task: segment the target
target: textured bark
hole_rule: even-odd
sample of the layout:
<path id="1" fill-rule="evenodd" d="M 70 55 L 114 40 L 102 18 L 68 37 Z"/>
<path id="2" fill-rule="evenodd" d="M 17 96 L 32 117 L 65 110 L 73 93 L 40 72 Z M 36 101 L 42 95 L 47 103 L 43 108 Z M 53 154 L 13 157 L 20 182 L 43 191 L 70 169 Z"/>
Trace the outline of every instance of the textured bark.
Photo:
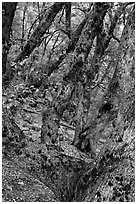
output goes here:
<path id="1" fill-rule="evenodd" d="M 73 56 L 74 55 L 75 55 L 74 60 L 72 59 L 70 54 L 70 61 L 74 61 L 74 62 L 71 66 L 68 66 L 68 63 L 66 63 L 65 62 L 64 69 L 64 70 L 68 70 L 68 71 L 66 75 L 66 78 L 71 81 L 71 80 L 73 81 L 74 80 L 74 76 L 77 75 L 77 76 L 82 78 L 82 68 L 84 68 L 82 65 L 85 61 L 87 58 L 93 44 L 93 42 L 96 36 L 100 34 L 102 30 L 99 28 L 102 26 L 103 20 L 107 12 L 108 7 L 109 7 L 107 3 L 95 3 L 93 7 L 93 8 L 88 16 L 88 18 L 85 26 L 80 36 L 77 44 L 75 48 Z M 73 33 L 73 38 L 72 36 L 73 42 L 76 41 L 75 35 Z M 68 55 L 66 61 L 68 62 L 69 58 L 69 56 Z M 77 59 L 75 59 L 76 57 L 77 55 Z M 81 27 L 78 28 L 81 29 Z M 71 47 L 71 45 L 68 46 Z M 72 48 L 71 51 L 73 51 Z M 85 24 L 81 25 L 82 26 Z M 78 71 L 79 73 L 76 72 Z M 77 34 L 76 32 L 75 34 Z M 76 76 L 75 78 L 77 78 Z M 85 19 L 86 21 L 86 18 Z"/>
<path id="2" fill-rule="evenodd" d="M 118 79 L 117 84 L 118 82 L 117 92 L 114 97 L 118 99 L 118 104 L 120 107 L 120 114 L 123 120 L 125 128 L 126 127 L 130 126 L 134 127 L 135 117 L 135 16 L 134 9 L 129 15 L 127 21 L 127 22 L 122 34 L 121 41 L 118 54 L 118 62 L 115 73 L 114 82 L 116 81 L 116 77 Z M 115 83 L 112 83 L 112 85 L 115 85 Z M 110 88 L 112 89 L 113 86 Z"/>
<path id="3" fill-rule="evenodd" d="M 89 109 L 87 119 L 87 123 L 85 129 L 87 129 L 89 130 L 88 134 L 92 133 L 94 129 L 94 126 L 92 129 L 91 124 L 95 122 L 97 115 L 98 117 L 98 109 L 102 103 L 103 101 L 104 96 L 106 93 L 104 95 L 104 92 L 98 94 L 99 91 L 100 93 L 100 89 L 99 87 L 96 91 L 96 88 L 92 89 L 95 77 L 99 75 L 98 74 L 100 70 L 100 62 L 103 56 L 105 57 L 105 52 L 107 49 L 111 40 L 113 37 L 113 33 L 115 28 L 117 24 L 117 22 L 122 13 L 123 9 L 126 5 L 125 4 L 121 4 L 121 5 L 116 12 L 115 10 L 115 15 L 112 17 L 110 26 L 108 30 L 109 31 L 104 31 L 104 27 L 102 25 L 100 29 L 100 33 L 98 33 L 96 40 L 96 44 L 94 54 L 91 61 L 92 61 L 90 72 L 91 73 L 87 75 L 88 79 L 88 81 L 87 83 L 90 88 L 90 92 L 88 93 L 86 89 L 88 88 L 85 88 L 85 93 L 90 96 L 88 99 Z M 113 66 L 114 61 L 113 63 L 110 63 L 106 69 L 106 76 L 107 74 L 107 70 L 109 70 L 109 66 Z"/>
<path id="4" fill-rule="evenodd" d="M 89 94 L 90 97 L 88 99 L 88 104 L 90 104 L 88 111 L 86 127 L 83 129 L 85 130 L 84 133 L 88 135 L 87 136 L 86 138 L 83 134 L 83 140 L 85 137 L 85 142 L 89 136 L 90 135 L 95 135 L 93 134 L 96 130 L 95 128 L 94 130 L 94 125 L 93 125 L 99 116 L 100 113 L 98 112 L 102 109 L 103 105 L 102 107 L 100 107 L 104 102 L 107 97 L 106 97 L 107 95 L 109 99 L 109 91 L 107 90 L 107 86 L 109 86 L 109 84 L 111 81 L 112 80 L 108 80 L 108 85 L 106 83 L 106 90 L 104 91 L 102 91 L 99 87 L 96 92 L 96 89 L 92 89 L 93 85 L 93 80 L 98 73 L 100 69 L 100 61 L 102 57 L 105 53 L 106 49 L 107 49 L 110 42 L 113 37 L 113 33 L 116 26 L 118 20 L 126 6 L 126 4 L 125 3 L 120 6 L 111 20 L 111 24 L 109 29 L 107 33 L 105 32 L 103 27 L 101 27 L 101 31 L 97 36 L 97 43 L 96 45 L 94 54 L 92 59 L 92 63 L 90 75 L 88 77 L 88 82 L 90 89 L 90 93 L 87 92 L 87 88 L 85 86 L 85 93 Z M 116 69 L 115 66 L 116 64 L 113 57 L 112 56 L 112 61 L 110 64 L 106 69 L 106 76 L 107 74 L 107 70 L 109 70 L 109 67 L 114 67 L 114 69 Z M 114 117 L 110 116 L 109 117 L 114 120 L 117 110 L 114 110 L 113 112 L 113 116 Z M 107 125 L 107 119 L 105 123 L 105 120 L 103 125 L 103 122 L 101 130 L 106 123 Z M 113 105 L 113 97 L 111 98 L 110 96 L 110 102 L 111 100 Z M 116 80 L 112 83 L 117 83 L 117 78 L 114 79 Z M 104 107 L 103 110 L 107 109 L 107 105 L 106 103 L 106 108 Z M 110 111 L 110 115 L 111 115 L 111 111 L 112 110 L 107 110 L 108 112 Z M 97 124 L 100 122 L 98 121 L 95 123 Z M 80 138 L 79 143 L 81 143 L 81 139 Z M 94 97 L 94 92 L 96 93 Z M 110 103 L 108 100 L 108 104 Z M 99 137 L 97 136 L 96 136 L 97 138 Z"/>
<path id="5" fill-rule="evenodd" d="M 42 121 L 41 138 L 41 142 L 47 144 L 51 144 L 55 142 L 58 136 L 59 120 L 59 118 L 54 108 L 49 106 L 46 110 L 43 111 L 42 116 Z"/>
<path id="6" fill-rule="evenodd" d="M 127 19 L 127 22 L 124 28 L 120 42 L 117 57 L 117 63 L 115 73 L 112 82 L 111 86 L 109 88 L 109 96 L 114 104 L 115 104 L 115 108 L 118 108 L 118 113 L 115 122 L 115 130 L 113 131 L 111 136 L 116 143 L 117 147 L 123 144 L 123 147 L 118 150 L 117 155 L 121 152 L 119 158 L 123 158 L 117 167 L 118 171 L 113 170 L 111 175 L 115 176 L 116 172 L 118 177 L 123 171 L 123 167 L 125 172 L 127 168 L 130 173 L 124 176 L 125 181 L 128 177 L 129 183 L 128 183 L 130 191 L 134 194 L 135 188 L 134 184 L 135 174 L 134 176 L 135 171 L 134 167 L 135 157 L 134 153 L 135 127 L 135 12 L 133 8 Z M 89 191 L 92 194 L 85 197 L 85 201 L 93 201 L 94 190 L 91 186 Z M 103 187 L 104 178 L 101 182 Z M 121 198 L 120 201 L 124 201 L 124 198 Z M 100 185 L 100 192 L 102 187 Z M 133 195 L 133 200 L 135 199 Z M 125 168 L 125 164 L 127 165 Z M 114 151 L 113 154 L 114 156 Z"/>
<path id="7" fill-rule="evenodd" d="M 67 3 L 66 3 L 65 7 L 66 13 L 66 31 L 70 39 L 71 37 L 71 2 Z"/>
<path id="8" fill-rule="evenodd" d="M 134 201 L 134 176 L 133 170 L 134 158 L 133 148 L 134 132 L 134 62 L 134 48 L 135 50 L 134 40 L 135 36 L 134 35 L 134 10 L 129 16 L 121 38 L 121 42 L 119 46 L 116 70 L 116 77 L 114 77 L 118 79 L 118 86 L 113 85 L 113 89 L 110 85 L 109 93 L 115 102 L 116 106 L 118 105 L 118 114 L 116 120 L 115 128 L 112 135 L 113 140 L 108 141 L 98 155 L 89 163 L 86 160 L 82 161 L 82 159 L 70 159 L 70 157 L 65 156 L 58 152 L 58 157 L 57 155 L 49 161 L 42 154 L 43 162 L 43 171 L 46 172 L 46 177 L 48 181 L 46 181 L 58 197 L 60 201 L 79 202 L 85 201 L 92 202 L 97 201 L 96 199 L 102 199 L 98 201 L 103 201 L 105 197 L 106 201 L 120 201 L 126 199 L 129 201 Z M 120 187 L 117 183 L 118 179 L 122 179 Z M 122 141 L 119 141 L 119 136 L 122 136 Z M 95 130 L 100 134 L 98 129 Z M 72 148 L 70 148 L 69 153 L 70 153 Z M 121 190 L 118 193 L 117 189 Z M 130 191 L 133 195 L 130 196 Z M 128 177 L 128 182 L 126 185 L 127 179 Z M 126 194 L 126 198 L 123 196 Z M 108 128 L 106 123 L 106 128 Z M 127 168 L 127 171 L 124 170 Z"/>
<path id="9" fill-rule="evenodd" d="M 82 82 L 83 78 L 82 79 L 83 75 L 82 70 L 84 70 L 84 63 L 83 59 L 80 54 L 82 54 L 87 57 L 88 50 L 92 48 L 92 44 L 96 36 L 100 34 L 102 30 L 99 28 L 102 26 L 104 17 L 107 11 L 108 7 L 109 7 L 107 3 L 95 3 L 93 7 L 93 9 L 90 13 L 88 17 L 86 17 L 73 34 L 69 46 L 69 51 L 74 51 L 75 46 L 78 40 L 78 46 L 77 44 L 74 54 L 78 56 L 76 60 L 72 55 L 72 60 L 71 58 L 71 54 L 70 56 L 68 55 L 66 59 L 66 63 L 64 63 L 64 70 L 68 71 L 68 75 L 64 78 L 67 80 L 73 81 L 74 84 L 78 81 Z M 77 122 L 75 135 L 74 144 L 81 147 L 82 144 L 78 145 L 82 142 L 81 138 L 78 142 L 78 136 L 79 136 L 82 129 L 83 123 L 81 117 L 83 113 L 82 105 L 82 101 L 81 104 L 79 102 L 79 107 L 77 111 L 77 116 L 81 116 L 77 118 Z M 52 64 L 49 68 L 48 74 L 52 74 L 53 70 L 57 69 L 59 64 L 55 64 L 60 63 L 66 55 L 62 55 L 59 60 L 53 65 Z M 91 150 L 92 141 L 88 139 L 85 140 L 85 141 L 83 150 L 87 148 L 87 146 L 91 146 L 88 148 Z M 74 63 L 70 66 L 68 63 L 68 61 L 72 62 Z M 82 29 L 85 24 L 86 22 L 86 26 L 83 31 L 82 30 Z M 82 31 L 80 38 L 79 37 L 79 36 L 81 32 Z M 89 48 L 89 42 L 91 43 Z"/>
<path id="10" fill-rule="evenodd" d="M 21 61 L 27 56 L 29 56 L 39 43 L 40 42 L 43 35 L 44 35 L 51 25 L 51 24 L 56 16 L 62 8 L 64 5 L 64 3 L 55 2 L 51 7 L 48 12 L 47 12 L 45 16 L 36 29 L 35 29 L 28 42 L 25 46 L 22 52 L 16 57 L 15 62 Z"/>
<path id="11" fill-rule="evenodd" d="M 82 61 L 84 62 L 87 58 L 94 41 L 95 37 L 99 35 L 101 33 L 103 24 L 103 20 L 106 14 L 108 8 L 108 4 L 106 3 L 95 3 L 92 11 L 89 17 L 86 25 L 79 40 L 76 50 L 77 55 L 83 55 L 83 57 Z M 84 69 L 84 63 L 80 62 L 81 58 L 78 58 L 78 62 L 76 62 L 77 67 L 77 71 L 75 67 L 75 65 L 69 73 L 68 76 L 70 80 L 74 78 L 73 76 L 75 75 L 76 81 L 85 81 L 81 78 L 83 77 Z M 78 139 L 78 135 L 80 137 L 80 133 L 83 128 L 83 123 L 81 117 L 79 118 L 78 116 L 77 121 L 77 131 L 75 134 L 74 144 L 80 147 L 82 145 L 81 142 L 82 141 L 81 138 Z M 82 149 L 89 147 L 88 150 L 89 152 L 91 149 L 91 141 L 86 139 L 84 143 L 84 148 Z M 83 110 L 81 109 L 78 114 L 79 115 L 83 115 Z M 85 92 L 86 88 L 82 91 Z M 92 76 L 90 74 L 90 80 Z M 78 124 L 82 124 L 80 125 L 78 127 Z M 72 72 L 73 74 L 70 73 Z M 82 101 L 81 104 L 83 101 L 82 99 Z M 81 114 L 80 112 L 81 110 Z"/>
<path id="12" fill-rule="evenodd" d="M 93 80 L 95 76 L 99 71 L 99 65 L 101 57 L 103 56 L 106 50 L 107 49 L 110 42 L 114 37 L 113 33 L 119 19 L 119 18 L 121 15 L 126 6 L 126 3 L 124 3 L 117 9 L 119 10 L 115 11 L 115 15 L 112 17 L 110 26 L 108 32 L 105 32 L 103 29 L 102 31 L 97 37 L 97 41 L 95 49 L 94 55 L 92 59 L 92 68 L 91 72 L 92 78 Z M 117 39 L 118 43 L 120 43 L 120 40 L 116 38 L 114 39 Z"/>
<path id="13" fill-rule="evenodd" d="M 23 132 L 17 124 L 12 115 L 10 111 L 5 108 L 3 108 L 2 121 L 2 138 L 3 152 L 5 155 L 6 156 L 10 156 L 11 152 L 13 153 L 14 152 L 19 155 L 21 151 L 21 150 L 26 144 L 25 138 L 26 138 L 25 134 Z"/>
<path id="14" fill-rule="evenodd" d="M 4 74 L 6 73 L 6 69 L 7 57 L 11 46 L 10 37 L 12 30 L 12 24 L 14 17 L 15 12 L 17 4 L 17 2 L 3 2 L 2 5 L 3 14 L 2 17 L 2 43 L 3 47 L 2 52 L 2 73 Z"/>
<path id="15" fill-rule="evenodd" d="M 101 3 L 99 2 L 94 4 L 93 9 L 90 16 L 89 17 L 87 25 L 84 30 L 79 41 L 77 48 L 77 50 L 79 54 L 84 53 L 84 59 L 86 60 L 90 51 L 92 47 L 95 36 L 98 36 L 101 32 L 101 30 L 104 18 L 109 7 L 108 3 Z"/>
<path id="16" fill-rule="evenodd" d="M 27 9 L 27 2 L 24 6 L 23 13 L 22 26 L 22 31 L 21 35 L 22 33 L 21 42 L 21 50 L 23 50 L 24 44 L 25 38 L 24 40 L 25 32 L 25 17 Z"/>
<path id="17" fill-rule="evenodd" d="M 78 140 L 79 142 L 79 136 L 82 130 L 83 124 L 82 118 L 83 114 L 83 105 L 82 103 L 84 94 L 83 89 L 84 91 L 82 84 L 79 82 L 77 86 L 77 92 L 79 101 L 78 99 L 78 101 L 76 113 L 76 119 L 77 119 L 75 127 L 75 135 L 74 140 L 74 144 L 76 147 L 78 142 L 79 144 Z"/>

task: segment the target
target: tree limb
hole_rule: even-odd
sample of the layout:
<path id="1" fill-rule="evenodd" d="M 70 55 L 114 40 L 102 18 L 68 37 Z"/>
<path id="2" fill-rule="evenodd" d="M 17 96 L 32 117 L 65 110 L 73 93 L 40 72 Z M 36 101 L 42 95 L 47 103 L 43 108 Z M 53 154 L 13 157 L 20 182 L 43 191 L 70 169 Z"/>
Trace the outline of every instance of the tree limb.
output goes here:
<path id="1" fill-rule="evenodd" d="M 55 17 L 62 8 L 64 5 L 64 3 L 56 2 L 51 6 L 51 7 L 47 13 L 46 16 L 41 22 L 38 26 L 34 31 L 30 38 L 30 39 L 24 48 L 22 52 L 18 55 L 14 61 L 16 62 L 21 61 L 27 56 L 29 56 L 35 48 L 39 43 L 39 40 L 40 42 L 42 36 L 44 35 L 51 25 L 51 24 L 53 21 Z"/>

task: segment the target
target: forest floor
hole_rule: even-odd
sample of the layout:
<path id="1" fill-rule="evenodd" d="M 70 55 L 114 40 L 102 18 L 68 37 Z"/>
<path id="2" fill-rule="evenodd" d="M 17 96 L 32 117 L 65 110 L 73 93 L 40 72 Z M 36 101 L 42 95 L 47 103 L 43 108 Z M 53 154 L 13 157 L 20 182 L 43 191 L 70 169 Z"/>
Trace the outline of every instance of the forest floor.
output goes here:
<path id="1" fill-rule="evenodd" d="M 2 201 L 5 202 L 56 202 L 55 196 L 53 192 L 41 182 L 37 179 L 32 176 L 28 173 L 24 171 L 24 168 L 23 170 L 18 162 L 18 164 L 13 161 L 3 158 L 2 173 L 2 180 L 3 184 L 2 189 L 2 194 L 3 198 Z"/>
<path id="2" fill-rule="evenodd" d="M 2 196 L 3 202 L 43 202 L 43 201 L 47 202 L 51 201 L 52 202 L 56 202 L 55 195 L 46 185 L 41 182 L 36 178 L 27 170 L 26 166 L 27 164 L 27 160 L 30 160 L 30 162 L 28 161 L 29 166 L 33 161 L 35 165 L 35 155 L 37 154 L 40 147 L 40 137 L 42 121 L 42 117 L 41 114 L 44 107 L 44 99 L 39 102 L 32 97 L 26 97 L 22 107 L 18 106 L 18 110 L 15 115 L 15 120 L 19 126 L 21 130 L 25 133 L 27 140 L 27 147 L 24 148 L 21 155 L 13 155 L 9 157 L 7 156 L 3 156 L 2 161 Z M 18 104 L 14 94 L 10 89 L 3 97 L 3 103 L 7 108 L 13 105 Z M 31 107 L 35 105 L 37 107 Z"/>
<path id="3" fill-rule="evenodd" d="M 72 145 L 70 144 L 73 140 L 74 135 L 74 131 L 65 128 L 60 126 L 59 140 L 57 146 L 52 149 L 52 146 L 48 149 L 45 144 L 41 143 L 42 112 L 45 108 L 46 104 L 45 100 L 43 96 L 41 96 L 41 92 L 36 92 L 33 94 L 29 93 L 29 89 L 22 96 L 22 90 L 17 92 L 10 88 L 6 90 L 6 93 L 3 92 L 2 102 L 3 106 L 12 111 L 13 118 L 14 118 L 16 123 L 24 133 L 26 137 L 26 146 L 20 148 L 18 154 L 14 151 L 10 151 L 3 144 L 2 148 L 3 152 L 2 163 L 2 201 L 5 202 L 58 202 L 56 196 L 53 192 L 48 186 L 46 179 L 46 175 L 42 174 L 41 157 L 41 151 L 49 158 L 55 158 L 56 154 L 56 148 L 59 149 L 59 153 L 74 159 L 82 160 L 86 163 L 91 163 L 94 159 L 82 152 Z M 101 148 L 101 144 L 97 151 L 99 152 Z M 126 185 L 122 183 L 122 189 Z M 116 186 L 117 186 L 116 182 L 112 182 Z M 131 171 L 131 176 L 134 175 Z M 125 166 L 128 166 L 127 162 Z M 134 200 L 131 197 L 130 200 Z M 123 170 L 120 171 L 123 173 Z M 131 169 L 132 171 L 135 169 Z M 115 178 L 115 172 L 114 175 Z"/>
<path id="4" fill-rule="evenodd" d="M 3 146 L 2 171 L 2 197 L 3 201 L 8 202 L 44 202 L 57 202 L 56 196 L 50 188 L 46 185 L 46 181 L 40 180 L 40 176 L 41 172 L 38 176 L 33 172 L 33 168 L 38 169 L 38 171 L 41 171 L 40 155 L 41 148 L 47 156 L 52 157 L 52 154 L 54 154 L 54 150 L 47 151 L 45 144 L 41 144 L 41 136 L 42 116 L 42 112 L 45 108 L 45 99 L 42 97 L 40 91 L 37 95 L 31 94 L 27 96 L 21 95 L 21 91 L 15 92 L 11 87 L 4 92 L 3 93 L 2 101 L 3 107 L 12 110 L 14 119 L 16 123 L 24 133 L 26 137 L 26 141 L 27 145 L 19 151 L 19 154 L 13 153 L 15 152 L 9 153 L 8 149 Z M 74 131 L 68 129 L 64 127 L 60 126 L 60 139 L 58 142 L 58 147 L 61 147 L 64 154 L 74 158 L 78 158 L 87 162 L 91 162 L 91 158 L 86 157 L 84 153 L 81 153 L 72 145 L 69 144 L 73 141 Z"/>

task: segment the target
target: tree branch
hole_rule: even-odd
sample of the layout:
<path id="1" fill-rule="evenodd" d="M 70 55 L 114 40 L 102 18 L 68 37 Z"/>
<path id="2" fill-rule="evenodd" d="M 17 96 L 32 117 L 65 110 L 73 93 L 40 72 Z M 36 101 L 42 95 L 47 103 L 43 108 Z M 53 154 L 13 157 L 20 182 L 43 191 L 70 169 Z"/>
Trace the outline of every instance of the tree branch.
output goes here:
<path id="1" fill-rule="evenodd" d="M 51 7 L 47 13 L 46 17 L 44 18 L 34 31 L 30 38 L 30 39 L 24 48 L 22 52 L 18 55 L 14 61 L 16 62 L 21 61 L 27 56 L 29 56 L 35 48 L 39 43 L 40 42 L 42 37 L 46 32 L 49 28 L 55 17 L 62 8 L 65 5 L 63 4 L 65 3 L 55 2 Z"/>

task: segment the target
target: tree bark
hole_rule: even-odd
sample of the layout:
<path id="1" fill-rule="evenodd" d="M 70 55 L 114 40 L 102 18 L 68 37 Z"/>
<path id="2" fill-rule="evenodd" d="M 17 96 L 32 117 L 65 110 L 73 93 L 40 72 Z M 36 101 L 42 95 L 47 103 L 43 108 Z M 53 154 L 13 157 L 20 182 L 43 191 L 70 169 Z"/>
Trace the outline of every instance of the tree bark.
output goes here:
<path id="1" fill-rule="evenodd" d="M 58 136 L 59 122 L 60 119 L 57 114 L 54 107 L 48 106 L 47 109 L 44 110 L 42 114 L 42 121 L 41 138 L 41 142 L 47 144 L 51 144 L 55 143 Z"/>
<path id="2" fill-rule="evenodd" d="M 65 8 L 66 14 L 65 19 L 66 17 L 66 31 L 70 39 L 71 37 L 71 2 L 67 2 L 69 3 L 66 3 Z"/>
<path id="3" fill-rule="evenodd" d="M 134 24 L 135 26 L 134 17 L 134 10 L 129 16 L 121 38 L 121 42 L 119 46 L 116 70 L 118 82 L 118 86 L 111 88 L 111 96 L 115 102 L 115 104 L 117 100 L 119 102 L 115 105 L 119 107 L 119 111 L 116 120 L 116 125 L 112 135 L 111 139 L 107 141 L 103 148 L 100 152 L 93 160 L 88 163 L 86 160 L 82 161 L 79 156 L 79 159 L 71 159 L 65 156 L 58 152 L 58 156 L 56 156 L 50 160 L 50 166 L 49 163 L 42 154 L 43 168 L 44 172 L 46 172 L 46 177 L 48 181 L 46 181 L 58 197 L 60 201 L 79 202 L 85 201 L 92 202 L 98 199 L 109 201 L 113 201 L 126 199 L 132 201 L 134 200 L 134 197 L 129 195 L 130 191 L 125 190 L 128 184 L 130 186 L 131 192 L 134 192 L 134 169 L 133 171 L 134 157 L 133 155 L 134 147 L 134 101 L 134 51 L 135 47 L 134 42 Z M 117 187 L 116 181 L 120 176 L 122 174 L 122 182 L 121 187 Z M 103 189 L 110 190 L 110 182 L 113 187 L 111 193 L 108 193 L 106 198 Z M 120 191 L 124 188 L 123 193 L 119 197 L 116 193 L 116 187 Z M 129 172 L 125 172 L 125 163 L 127 166 Z M 129 197 L 124 198 L 124 191 Z M 125 185 L 127 177 L 129 181 L 127 185 Z M 119 141 L 119 136 L 122 136 L 122 141 Z M 96 131 L 100 134 L 99 130 L 97 128 Z M 72 149 L 71 145 L 69 149 Z M 111 180 L 109 177 L 111 174 Z M 116 142 L 111 142 L 114 140 Z"/>
<path id="4" fill-rule="evenodd" d="M 12 24 L 14 17 L 15 12 L 16 10 L 17 2 L 3 2 L 2 5 L 2 11 L 3 9 L 2 18 L 2 43 L 3 47 L 2 52 L 2 74 L 5 74 L 6 72 L 6 68 L 7 58 L 11 45 L 10 37 L 12 30 Z"/>
<path id="5" fill-rule="evenodd" d="M 3 152 L 5 155 L 6 156 L 11 156 L 12 153 L 16 153 L 18 156 L 21 152 L 21 149 L 25 147 L 26 145 L 25 137 L 26 139 L 26 137 L 24 133 L 20 128 L 16 122 L 13 116 L 12 115 L 11 111 L 4 107 L 3 106 L 2 123 L 2 138 Z"/>
<path id="6" fill-rule="evenodd" d="M 65 202 L 77 202 L 114 201 L 128 201 L 133 202 L 135 193 L 134 190 L 134 171 L 133 167 L 134 163 L 134 138 L 135 134 L 134 129 L 134 111 L 135 106 L 134 101 L 134 86 L 135 82 L 134 77 L 135 68 L 134 64 L 135 40 L 135 22 L 134 11 L 128 16 L 127 23 L 124 29 L 119 47 L 116 70 L 116 77 L 118 80 L 118 86 L 110 86 L 109 92 L 111 92 L 114 100 L 117 99 L 117 104 L 119 109 L 119 113 L 117 117 L 115 130 L 113 132 L 113 140 L 107 141 L 104 145 L 99 154 L 94 158 L 90 158 L 85 154 L 77 150 L 74 146 L 66 144 L 62 145 L 61 147 L 53 145 L 45 145 L 48 151 L 49 155 L 48 155 L 43 147 L 41 150 L 39 161 L 41 162 L 41 168 L 32 170 L 44 184 L 49 186 L 54 192 L 59 200 Z M 9 116 L 10 113 L 5 110 L 5 115 L 3 119 L 4 125 L 3 137 L 12 136 L 11 133 L 15 133 L 18 138 L 12 138 L 22 141 L 24 138 L 20 131 Z M 48 115 L 49 111 L 46 111 L 43 119 L 43 123 L 47 124 Z M 56 121 L 54 109 L 53 109 L 50 114 Z M 122 142 L 116 141 L 120 134 L 122 137 Z M 48 134 L 47 130 L 44 134 Z M 51 121 L 48 121 L 51 126 Z"/>
<path id="7" fill-rule="evenodd" d="M 21 42 L 21 49 L 22 51 L 24 47 L 24 43 L 25 39 L 24 40 L 25 32 L 25 17 L 27 9 L 27 2 L 24 6 L 23 13 L 22 26 L 22 31 L 21 35 L 22 33 Z"/>

